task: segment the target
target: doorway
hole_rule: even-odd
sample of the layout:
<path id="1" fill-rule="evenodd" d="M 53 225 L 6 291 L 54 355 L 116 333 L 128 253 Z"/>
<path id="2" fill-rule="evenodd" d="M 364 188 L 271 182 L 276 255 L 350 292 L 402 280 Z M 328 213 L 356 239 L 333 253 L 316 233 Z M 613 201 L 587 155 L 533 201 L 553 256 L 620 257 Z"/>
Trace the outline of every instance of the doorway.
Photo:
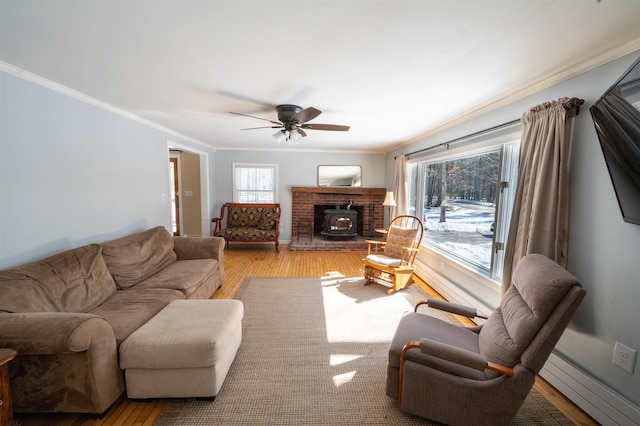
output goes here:
<path id="1" fill-rule="evenodd" d="M 179 152 L 170 151 L 169 166 L 169 172 L 171 192 L 170 193 L 171 215 L 171 230 L 174 236 L 180 236 L 180 213 L 181 207 L 180 198 L 181 194 L 180 189 L 180 156 Z"/>
<path id="2" fill-rule="evenodd" d="M 185 148 L 169 142 L 168 174 L 170 191 L 171 229 L 175 236 L 208 236 L 210 229 L 209 221 L 208 168 L 208 155 Z"/>

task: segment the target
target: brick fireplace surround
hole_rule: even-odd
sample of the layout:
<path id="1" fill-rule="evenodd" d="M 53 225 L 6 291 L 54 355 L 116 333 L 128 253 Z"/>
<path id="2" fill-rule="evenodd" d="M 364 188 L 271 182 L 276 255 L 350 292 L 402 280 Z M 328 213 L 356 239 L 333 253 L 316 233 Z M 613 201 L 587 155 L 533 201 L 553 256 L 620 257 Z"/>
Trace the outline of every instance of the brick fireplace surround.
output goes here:
<path id="1" fill-rule="evenodd" d="M 337 251 L 366 250 L 365 238 L 380 237 L 371 230 L 384 227 L 384 212 L 382 204 L 386 193 L 386 188 L 334 187 L 292 187 L 292 229 L 291 250 L 306 250 Z M 325 239 L 320 233 L 321 229 L 314 229 L 314 206 L 320 205 L 345 208 L 352 201 L 352 208 L 356 208 L 361 212 L 357 220 L 363 225 L 358 227 L 360 231 L 358 236 L 354 239 L 329 238 Z"/>

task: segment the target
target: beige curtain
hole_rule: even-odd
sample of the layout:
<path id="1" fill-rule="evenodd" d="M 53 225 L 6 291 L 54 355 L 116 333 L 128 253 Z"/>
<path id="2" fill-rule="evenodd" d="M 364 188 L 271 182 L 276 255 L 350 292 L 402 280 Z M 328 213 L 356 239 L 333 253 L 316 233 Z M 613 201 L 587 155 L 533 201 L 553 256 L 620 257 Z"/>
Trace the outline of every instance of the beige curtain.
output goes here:
<path id="1" fill-rule="evenodd" d="M 405 215 L 407 210 L 406 208 L 407 204 L 407 192 L 406 188 L 407 182 L 407 157 L 403 154 L 396 156 L 394 185 L 393 189 L 396 206 L 391 209 L 391 217 L 395 217 L 401 215 Z"/>
<path id="2" fill-rule="evenodd" d="M 511 284 L 511 273 L 522 257 L 530 253 L 541 253 L 566 268 L 568 239 L 569 199 L 569 168 L 573 121 L 576 109 L 583 101 L 575 98 L 562 98 L 557 101 L 548 102 L 530 109 L 522 117 L 522 134 L 516 193 L 505 252 L 502 287 L 503 293 Z"/>

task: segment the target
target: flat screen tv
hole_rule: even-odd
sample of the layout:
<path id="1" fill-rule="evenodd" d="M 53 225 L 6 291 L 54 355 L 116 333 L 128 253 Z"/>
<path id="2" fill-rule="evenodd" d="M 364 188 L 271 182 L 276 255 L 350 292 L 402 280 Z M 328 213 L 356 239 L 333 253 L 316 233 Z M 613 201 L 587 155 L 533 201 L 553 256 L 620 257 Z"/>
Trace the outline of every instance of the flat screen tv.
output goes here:
<path id="1" fill-rule="evenodd" d="M 603 96 L 594 103 L 590 111 L 604 156 L 608 171 L 611 178 L 623 219 L 626 222 L 640 225 L 640 59 L 638 59 Z"/>

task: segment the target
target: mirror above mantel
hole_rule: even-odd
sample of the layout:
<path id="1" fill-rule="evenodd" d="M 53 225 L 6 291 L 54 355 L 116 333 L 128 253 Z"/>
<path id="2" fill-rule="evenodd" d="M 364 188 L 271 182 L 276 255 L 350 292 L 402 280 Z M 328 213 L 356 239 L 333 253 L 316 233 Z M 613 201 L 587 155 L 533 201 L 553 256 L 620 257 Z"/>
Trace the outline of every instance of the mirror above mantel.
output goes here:
<path id="1" fill-rule="evenodd" d="M 362 187 L 362 167 L 358 165 L 318 165 L 318 187 Z"/>

